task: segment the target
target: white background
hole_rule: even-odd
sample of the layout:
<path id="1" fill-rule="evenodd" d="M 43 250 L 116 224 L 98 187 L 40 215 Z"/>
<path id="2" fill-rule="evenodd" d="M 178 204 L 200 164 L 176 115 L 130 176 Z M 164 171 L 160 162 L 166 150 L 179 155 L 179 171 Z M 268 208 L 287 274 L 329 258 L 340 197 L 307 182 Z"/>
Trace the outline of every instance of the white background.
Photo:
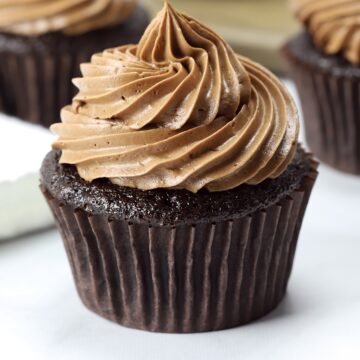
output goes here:
<path id="1" fill-rule="evenodd" d="M 102 319 L 91 313 L 81 304 L 74 287 L 61 239 L 56 231 L 47 232 L 11 242 L 0 244 L 0 359 L 8 360 L 19 359 L 35 360 L 50 359 L 148 359 L 152 360 L 203 359 L 273 359 L 277 360 L 308 359 L 360 359 L 360 178 L 341 174 L 322 166 L 320 175 L 310 202 L 301 234 L 293 272 L 286 298 L 276 310 L 268 316 L 250 325 L 230 330 L 203 334 L 179 335 L 153 334 L 124 328 Z"/>

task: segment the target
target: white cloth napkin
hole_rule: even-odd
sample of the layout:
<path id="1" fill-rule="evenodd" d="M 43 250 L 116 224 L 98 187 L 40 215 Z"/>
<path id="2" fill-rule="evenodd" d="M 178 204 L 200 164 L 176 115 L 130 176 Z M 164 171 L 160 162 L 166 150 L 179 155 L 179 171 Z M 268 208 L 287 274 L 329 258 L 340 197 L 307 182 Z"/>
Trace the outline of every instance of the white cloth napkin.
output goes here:
<path id="1" fill-rule="evenodd" d="M 17 119 L 0 114 L 0 241 L 19 236 L 28 232 L 34 231 L 51 226 L 53 223 L 52 217 L 38 187 L 39 183 L 39 170 L 42 160 L 47 152 L 51 149 L 51 143 L 53 139 L 53 135 L 47 129 L 24 122 Z"/>

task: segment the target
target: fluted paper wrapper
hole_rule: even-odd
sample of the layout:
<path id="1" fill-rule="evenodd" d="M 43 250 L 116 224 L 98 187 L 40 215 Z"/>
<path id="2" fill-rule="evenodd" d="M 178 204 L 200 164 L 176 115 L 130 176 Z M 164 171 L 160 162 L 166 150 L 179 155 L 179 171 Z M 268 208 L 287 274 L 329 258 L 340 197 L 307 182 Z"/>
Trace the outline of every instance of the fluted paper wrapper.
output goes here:
<path id="1" fill-rule="evenodd" d="M 80 64 L 90 61 L 92 55 L 105 49 L 129 43 L 137 43 L 141 37 L 149 22 L 147 12 L 142 5 L 138 5 L 126 22 L 112 27 L 95 30 L 72 38 L 65 35 L 44 40 L 35 41 L 36 45 L 32 45 L 32 39 L 26 41 L 26 47 L 23 39 L 18 43 L 11 34 L 8 40 L 5 34 L 1 39 L 0 48 L 0 111 L 27 121 L 47 127 L 60 120 L 60 109 L 66 105 L 70 104 L 77 90 L 72 83 L 73 78 L 80 76 Z"/>
<path id="2" fill-rule="evenodd" d="M 266 209 L 236 220 L 173 226 L 146 225 L 123 220 L 110 220 L 105 216 L 98 215 L 92 216 L 83 211 L 62 204 L 51 196 L 46 189 L 42 189 L 53 212 L 64 242 L 78 292 L 83 302 L 88 308 L 101 316 L 125 326 L 157 332 L 182 333 L 208 331 L 228 328 L 247 323 L 264 315 L 276 307 L 284 296 L 292 266 L 299 233 L 306 207 L 316 177 L 315 162 L 312 176 L 305 177 L 300 187 L 282 201 Z"/>
<path id="3" fill-rule="evenodd" d="M 291 56 L 285 47 L 283 51 L 290 77 L 295 81 L 302 105 L 305 123 L 306 139 L 311 149 L 319 159 L 338 170 L 354 174 L 360 174 L 360 79 L 355 77 L 346 77 L 330 73 L 322 69 L 307 65 Z"/>
<path id="4" fill-rule="evenodd" d="M 71 102 L 76 90 L 71 82 L 72 78 L 80 75 L 80 63 L 90 60 L 92 54 L 84 52 L 72 55 L 68 54 L 60 55 L 55 54 L 37 55 L 35 53 L 23 54 L 13 54 L 6 52 L 0 54 L 0 111 L 27 121 L 36 124 L 42 125 L 48 128 L 52 123 L 60 121 L 60 109 Z"/>

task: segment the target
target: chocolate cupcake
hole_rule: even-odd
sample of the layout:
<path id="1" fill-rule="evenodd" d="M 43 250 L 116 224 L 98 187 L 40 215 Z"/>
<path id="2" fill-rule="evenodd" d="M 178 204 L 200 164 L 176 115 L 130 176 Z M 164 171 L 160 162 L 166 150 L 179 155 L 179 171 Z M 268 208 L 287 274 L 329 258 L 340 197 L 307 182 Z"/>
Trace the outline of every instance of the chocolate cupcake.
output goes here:
<path id="1" fill-rule="evenodd" d="M 133 0 L 95 0 L 67 1 L 29 0 L 20 4 L 0 3 L 0 111 L 37 124 L 48 126 L 57 121 L 60 109 L 70 102 L 75 93 L 70 80 L 79 74 L 79 65 L 83 62 L 89 60 L 92 54 L 101 51 L 105 48 L 139 41 L 148 23 L 148 16 L 144 8 L 139 5 Z"/>
<path id="2" fill-rule="evenodd" d="M 360 26 L 357 19 L 360 14 L 359 2 L 349 0 L 333 0 L 329 1 L 313 0 L 293 0 L 292 7 L 295 16 L 305 25 L 305 30 L 289 41 L 283 48 L 283 54 L 288 66 L 289 73 L 296 83 L 302 104 L 306 128 L 306 135 L 309 145 L 314 152 L 322 161 L 339 170 L 354 174 L 360 174 L 360 108 L 359 104 L 360 66 Z"/>
<path id="3" fill-rule="evenodd" d="M 215 33 L 189 16 L 179 13 L 166 2 L 164 8 L 148 27 L 138 45 L 120 46 L 92 56 L 91 63 L 81 65 L 83 77 L 73 80 L 79 90 L 71 105 L 62 110 L 62 123 L 52 125 L 52 129 L 59 137 L 43 163 L 41 171 L 41 188 L 51 208 L 63 238 L 79 295 L 86 306 L 97 314 L 125 326 L 159 332 L 198 332 L 229 328 L 250 322 L 264 315 L 277 306 L 284 296 L 292 266 L 298 237 L 306 207 L 316 176 L 316 162 L 297 143 L 299 124 L 296 108 L 288 92 L 275 76 L 258 64 L 238 55 Z"/>

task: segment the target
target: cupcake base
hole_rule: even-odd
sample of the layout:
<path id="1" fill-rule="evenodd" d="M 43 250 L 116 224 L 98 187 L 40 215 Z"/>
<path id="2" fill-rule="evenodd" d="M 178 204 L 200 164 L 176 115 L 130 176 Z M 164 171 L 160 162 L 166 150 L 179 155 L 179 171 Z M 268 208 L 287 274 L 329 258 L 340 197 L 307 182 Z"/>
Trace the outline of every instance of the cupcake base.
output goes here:
<path id="1" fill-rule="evenodd" d="M 128 20 L 122 24 L 76 36 L 70 36 L 60 33 L 51 33 L 36 37 L 29 37 L 4 33 L 0 33 L 0 111 L 30 122 L 48 127 L 54 122 L 58 122 L 60 109 L 71 102 L 76 90 L 70 80 L 80 75 L 80 64 L 90 60 L 92 55 L 105 49 L 129 43 L 137 43 L 148 24 L 149 20 L 147 13 L 144 8 L 138 6 Z"/>
<path id="2" fill-rule="evenodd" d="M 285 45 L 282 51 L 290 75 L 295 81 L 301 101 L 304 114 L 306 137 L 311 149 L 320 160 L 341 171 L 360 175 L 360 86 L 360 67 L 351 64 L 339 55 L 331 56 L 324 54 L 315 47 L 309 34 L 301 33 Z"/>
<path id="3" fill-rule="evenodd" d="M 103 317 L 125 326 L 157 332 L 182 333 L 198 332 L 225 329 L 245 324 L 264 315 L 276 307 L 284 296 L 291 271 L 298 237 L 308 200 L 317 175 L 316 170 L 317 165 L 308 154 L 299 149 L 294 161 L 280 178 L 266 181 L 255 187 L 242 186 L 222 193 L 209 193 L 205 191 L 195 194 L 177 190 L 157 190 L 150 192 L 118 187 L 106 182 L 86 183 L 78 176 L 75 167 L 57 165 L 59 154 L 54 151 L 47 156 L 42 167 L 41 188 L 51 208 L 63 238 L 79 295 L 85 305 L 91 310 Z M 197 211 L 205 211 L 207 201 L 213 200 L 217 205 L 207 213 L 191 219 L 192 205 L 181 201 L 192 196 L 199 205 Z M 118 211 L 114 211 L 115 205 L 109 203 L 112 191 L 122 194 L 116 200 Z M 160 206 L 156 201 L 165 203 L 158 213 L 147 213 L 151 206 Z M 153 197 L 152 205 L 141 202 L 145 196 Z M 169 196 L 175 198 L 168 209 L 164 200 Z M 249 202 L 243 205 L 239 201 L 248 196 Z M 171 210 L 173 216 L 161 215 Z M 228 196 L 234 200 L 228 205 Z M 252 202 L 253 197 L 259 201 Z"/>

